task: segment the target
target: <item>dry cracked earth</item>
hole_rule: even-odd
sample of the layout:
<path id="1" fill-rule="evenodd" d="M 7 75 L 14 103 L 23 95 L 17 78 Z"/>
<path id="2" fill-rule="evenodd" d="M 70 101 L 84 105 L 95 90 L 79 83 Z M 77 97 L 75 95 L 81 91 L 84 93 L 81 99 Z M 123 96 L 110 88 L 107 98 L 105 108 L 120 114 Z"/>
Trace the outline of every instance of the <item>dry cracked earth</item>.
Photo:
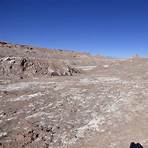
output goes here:
<path id="1" fill-rule="evenodd" d="M 75 55 L 71 61 L 71 55 L 76 53 L 65 51 L 64 56 L 56 52 L 57 61 L 63 59 L 67 61 L 68 58 L 69 60 L 67 64 L 75 68 L 75 72 L 71 74 L 62 75 L 61 67 L 53 69 L 50 63 L 48 69 L 51 69 L 45 74 L 39 73 L 35 71 L 35 73 L 27 71 L 29 63 L 25 68 L 25 72 L 21 68 L 22 72 L 18 73 L 14 76 L 11 65 L 9 65 L 9 70 L 7 65 L 16 56 L 16 53 L 12 52 L 11 49 L 20 52 L 20 48 L 28 51 L 28 48 L 24 47 L 7 46 L 1 43 L 0 51 L 1 53 L 1 60 L 0 69 L 1 69 L 0 78 L 0 147 L 5 148 L 128 148 L 132 141 L 141 143 L 144 148 L 148 148 L 148 97 L 148 58 L 141 58 L 137 56 L 129 59 L 114 59 L 102 57 L 93 57 L 84 53 Z M 17 56 L 22 57 L 29 57 L 23 53 L 19 53 Z M 56 72 L 59 74 L 52 76 L 50 72 Z M 68 74 L 69 70 L 63 72 Z M 65 69 L 65 64 L 61 64 Z M 48 54 L 53 56 L 51 52 Z M 48 56 L 47 60 L 51 60 Z M 19 67 L 12 65 L 16 68 Z"/>

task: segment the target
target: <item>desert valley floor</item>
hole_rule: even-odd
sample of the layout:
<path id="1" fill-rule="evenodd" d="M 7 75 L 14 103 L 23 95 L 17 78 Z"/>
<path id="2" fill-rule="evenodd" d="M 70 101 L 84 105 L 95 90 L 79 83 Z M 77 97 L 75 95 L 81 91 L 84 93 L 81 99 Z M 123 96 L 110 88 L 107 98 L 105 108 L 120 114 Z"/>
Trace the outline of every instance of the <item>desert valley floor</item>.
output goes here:
<path id="1" fill-rule="evenodd" d="M 13 45 L 1 42 L 0 53 L 1 56 L 0 61 L 0 147 L 5 148 L 91 148 L 128 148 L 132 141 L 141 143 L 146 148 L 148 147 L 148 63 L 148 59 L 136 56 L 128 59 L 115 59 L 98 56 L 94 57 L 88 54 L 57 50 L 56 53 L 50 52 L 47 58 L 46 49 L 42 55 L 41 54 L 41 49 L 25 46 Z M 36 59 L 33 58 L 36 54 Z M 20 54 L 20 49 L 22 50 Z"/>

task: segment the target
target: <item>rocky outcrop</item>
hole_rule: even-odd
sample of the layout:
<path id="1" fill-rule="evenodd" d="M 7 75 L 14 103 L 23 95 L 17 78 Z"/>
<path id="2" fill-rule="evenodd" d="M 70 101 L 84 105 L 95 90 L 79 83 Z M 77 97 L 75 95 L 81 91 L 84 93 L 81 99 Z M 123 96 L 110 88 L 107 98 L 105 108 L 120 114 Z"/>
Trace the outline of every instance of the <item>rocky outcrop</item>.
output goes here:
<path id="1" fill-rule="evenodd" d="M 7 42 L 1 41 L 0 41 L 0 46 L 3 46 L 7 44 Z"/>
<path id="2" fill-rule="evenodd" d="M 71 76 L 74 74 L 80 73 L 82 72 L 78 69 L 70 66 L 71 65 L 66 65 L 65 63 L 61 61 L 49 60 L 38 59 L 32 58 L 14 57 L 5 57 L 0 59 L 0 76 L 3 76 L 7 78 L 7 77 L 20 78 L 22 79 L 23 78 L 37 76 Z"/>
<path id="3" fill-rule="evenodd" d="M 143 148 L 143 146 L 139 143 L 135 143 L 133 141 L 130 145 L 130 148 Z"/>

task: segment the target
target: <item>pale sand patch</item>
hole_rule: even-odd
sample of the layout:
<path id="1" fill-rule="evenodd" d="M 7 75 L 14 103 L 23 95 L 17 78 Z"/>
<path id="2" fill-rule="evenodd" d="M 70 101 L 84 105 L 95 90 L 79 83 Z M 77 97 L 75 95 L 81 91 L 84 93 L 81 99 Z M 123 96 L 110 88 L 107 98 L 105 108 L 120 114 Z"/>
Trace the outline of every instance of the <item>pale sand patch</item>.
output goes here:
<path id="1" fill-rule="evenodd" d="M 84 135 L 86 130 L 91 130 L 99 132 L 103 132 L 104 130 L 100 128 L 100 124 L 101 126 L 105 121 L 105 117 L 103 116 L 97 116 L 95 117 L 91 120 L 88 122 L 89 123 L 85 125 L 79 128 L 78 127 L 77 137 L 84 137 Z"/>
<path id="2" fill-rule="evenodd" d="M 20 82 L 12 84 L 2 85 L 0 85 L 0 91 L 13 91 L 24 90 L 30 88 L 28 89 L 32 89 L 32 87 L 34 87 L 38 86 L 40 88 L 46 88 L 48 85 L 50 88 L 50 85 L 56 83 L 54 82 L 37 82 L 33 81 L 35 82 Z"/>
<path id="3" fill-rule="evenodd" d="M 31 115 L 26 117 L 25 119 L 35 118 L 44 116 L 45 115 L 49 118 L 53 118 L 53 114 L 52 116 L 51 113 L 42 112 L 39 112 L 35 113 Z"/>
<path id="4" fill-rule="evenodd" d="M 15 98 L 9 99 L 9 101 L 24 101 L 29 100 L 35 97 L 44 96 L 42 95 L 45 95 L 40 92 L 37 93 L 28 95 L 23 95 L 19 97 Z"/>

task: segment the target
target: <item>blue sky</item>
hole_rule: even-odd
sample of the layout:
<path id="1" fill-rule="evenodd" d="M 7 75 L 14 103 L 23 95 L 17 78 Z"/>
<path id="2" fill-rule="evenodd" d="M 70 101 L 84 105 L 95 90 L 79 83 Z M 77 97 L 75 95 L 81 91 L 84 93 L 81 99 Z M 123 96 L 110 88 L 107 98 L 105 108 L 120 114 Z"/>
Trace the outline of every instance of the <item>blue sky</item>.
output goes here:
<path id="1" fill-rule="evenodd" d="M 78 51 L 84 51 L 89 52 L 93 54 L 100 54 L 108 56 L 119 57 L 128 57 L 133 55 L 138 54 L 142 56 L 148 56 L 148 0 L 0 0 L 0 40 L 8 41 L 8 42 L 24 44 L 29 44 L 41 47 L 46 47 L 77 50 Z"/>

